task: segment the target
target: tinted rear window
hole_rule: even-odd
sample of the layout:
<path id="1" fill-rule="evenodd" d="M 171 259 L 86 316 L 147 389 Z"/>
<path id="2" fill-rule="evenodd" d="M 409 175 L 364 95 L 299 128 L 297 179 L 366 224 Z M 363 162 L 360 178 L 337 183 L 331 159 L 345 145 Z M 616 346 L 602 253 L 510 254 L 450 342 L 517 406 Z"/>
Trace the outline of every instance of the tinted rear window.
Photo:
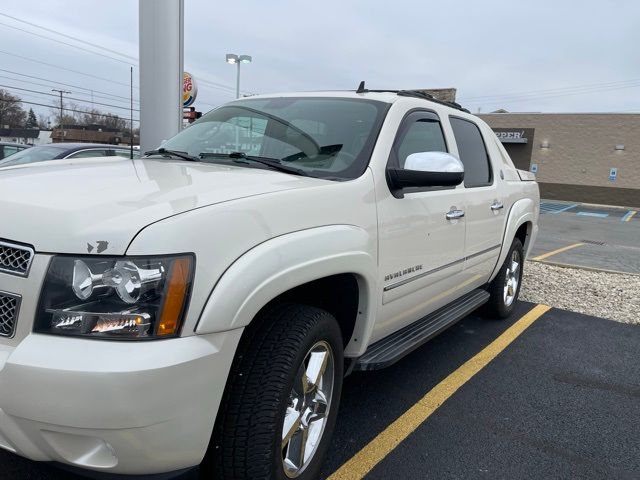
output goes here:
<path id="1" fill-rule="evenodd" d="M 464 180 L 465 187 L 474 187 L 490 185 L 492 181 L 489 159 L 484 142 L 479 129 L 476 124 L 470 121 L 455 117 L 451 117 L 450 121 L 458 148 L 459 155 L 465 169 Z"/>

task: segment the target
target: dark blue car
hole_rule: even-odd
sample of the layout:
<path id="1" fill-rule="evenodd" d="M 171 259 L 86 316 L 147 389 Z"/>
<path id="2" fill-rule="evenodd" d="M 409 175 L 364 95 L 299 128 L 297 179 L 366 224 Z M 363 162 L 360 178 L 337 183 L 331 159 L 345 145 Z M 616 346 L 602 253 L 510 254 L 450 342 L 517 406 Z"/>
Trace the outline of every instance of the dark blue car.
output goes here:
<path id="1" fill-rule="evenodd" d="M 108 157 L 117 156 L 127 158 L 130 156 L 130 148 L 121 146 L 102 144 L 80 143 L 53 143 L 50 144 L 32 147 L 21 151 L 4 160 L 0 160 L 0 167 L 5 167 L 21 165 L 52 160 L 64 159 L 95 157 Z M 134 150 L 134 158 L 139 158 L 139 150 Z"/>

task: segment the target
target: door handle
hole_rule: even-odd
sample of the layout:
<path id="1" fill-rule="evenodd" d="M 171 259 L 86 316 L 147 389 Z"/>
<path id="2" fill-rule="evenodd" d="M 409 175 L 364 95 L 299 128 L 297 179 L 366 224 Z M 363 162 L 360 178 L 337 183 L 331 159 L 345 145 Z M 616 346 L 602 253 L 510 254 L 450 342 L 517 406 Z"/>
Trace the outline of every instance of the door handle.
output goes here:
<path id="1" fill-rule="evenodd" d="M 452 220 L 461 218 L 465 215 L 464 211 L 455 209 L 453 209 L 446 213 L 446 219 L 448 220 Z"/>
<path id="2" fill-rule="evenodd" d="M 497 211 L 504 208 L 504 204 L 498 201 L 494 201 L 494 203 L 490 206 L 491 210 L 496 211 Z"/>

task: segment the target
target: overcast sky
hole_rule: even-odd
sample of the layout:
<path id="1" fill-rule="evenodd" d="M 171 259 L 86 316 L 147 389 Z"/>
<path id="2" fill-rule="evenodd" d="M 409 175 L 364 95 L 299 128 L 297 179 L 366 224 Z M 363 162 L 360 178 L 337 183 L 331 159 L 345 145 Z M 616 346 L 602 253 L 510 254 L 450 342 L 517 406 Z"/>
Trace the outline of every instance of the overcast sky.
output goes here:
<path id="1" fill-rule="evenodd" d="M 417 0 L 372 1 L 324 0 L 318 3 L 286 0 L 220 2 L 209 0 L 185 0 L 185 68 L 199 80 L 198 109 L 205 111 L 234 98 L 235 68 L 224 62 L 225 53 L 252 54 L 254 63 L 243 66 L 241 90 L 256 93 L 298 90 L 355 89 L 361 79 L 371 88 L 422 88 L 457 87 L 458 101 L 471 110 L 486 112 L 501 108 L 512 111 L 578 112 L 585 111 L 640 111 L 640 0 L 581 1 L 539 0 L 532 2 L 500 1 L 435 1 Z M 95 102 L 127 106 L 129 75 L 128 59 L 20 21 L 24 21 L 89 42 L 131 57 L 138 57 L 138 2 L 134 0 L 21 0 L 3 4 L 0 13 L 17 18 L 0 17 L 0 88 L 12 87 L 25 101 L 49 104 L 54 98 L 46 95 L 55 86 L 51 81 L 67 83 L 78 104 L 88 107 L 92 89 Z M 122 60 L 117 61 L 21 31 L 11 26 Z M 103 109 L 128 115 L 125 110 L 95 105 Z M 17 86 L 46 94 L 15 90 Z M 38 112 L 48 112 L 49 108 L 33 107 Z M 61 70 L 58 66 L 93 76 Z M 107 93 L 121 96 L 103 98 Z"/>

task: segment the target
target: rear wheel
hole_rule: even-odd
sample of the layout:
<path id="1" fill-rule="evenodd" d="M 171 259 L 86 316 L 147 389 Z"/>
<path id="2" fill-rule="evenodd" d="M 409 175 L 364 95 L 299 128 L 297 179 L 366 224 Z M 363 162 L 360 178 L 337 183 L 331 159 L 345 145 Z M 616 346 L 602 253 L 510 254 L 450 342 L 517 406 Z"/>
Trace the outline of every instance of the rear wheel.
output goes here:
<path id="1" fill-rule="evenodd" d="M 508 317 L 514 309 L 518 298 L 522 280 L 524 256 L 522 242 L 517 238 L 514 239 L 507 256 L 500 270 L 487 289 L 491 297 L 484 308 L 484 313 L 488 316 L 502 318 Z"/>
<path id="2" fill-rule="evenodd" d="M 334 317 L 325 311 L 312 307 L 288 304 L 273 307 L 256 319 L 256 324 L 247 328 L 233 365 L 218 416 L 211 443 L 201 469 L 204 478 L 302 480 L 317 478 L 334 429 L 341 391 L 343 371 L 343 348 L 341 331 Z"/>

